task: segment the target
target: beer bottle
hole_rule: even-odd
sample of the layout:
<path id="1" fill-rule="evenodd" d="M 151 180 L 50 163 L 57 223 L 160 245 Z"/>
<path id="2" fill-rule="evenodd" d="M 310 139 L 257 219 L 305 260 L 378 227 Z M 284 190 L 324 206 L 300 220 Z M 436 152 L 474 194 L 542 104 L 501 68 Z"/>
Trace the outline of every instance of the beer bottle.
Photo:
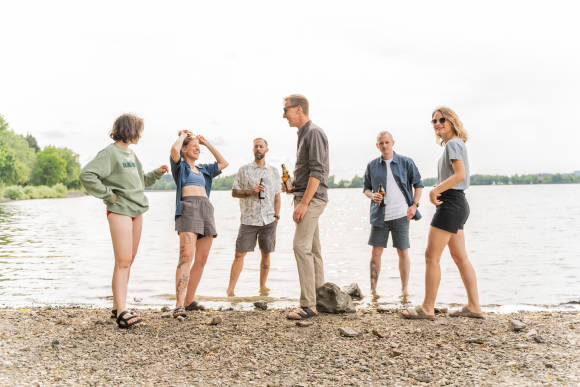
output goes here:
<path id="1" fill-rule="evenodd" d="M 380 203 L 379 202 L 380 207 L 384 207 L 385 205 L 385 192 L 383 188 L 382 184 L 379 184 L 378 191 L 378 193 L 382 195 L 382 199 Z"/>
<path id="2" fill-rule="evenodd" d="M 291 193 L 293 190 L 293 184 L 290 176 L 284 164 L 282 164 L 282 181 L 285 186 L 286 190 L 286 192 Z"/>
<path id="3" fill-rule="evenodd" d="M 265 191 L 259 191 L 258 197 L 260 198 L 258 199 L 265 199 L 266 195 L 265 197 Z M 259 185 L 263 186 L 263 178 L 260 178 L 260 182 Z"/>

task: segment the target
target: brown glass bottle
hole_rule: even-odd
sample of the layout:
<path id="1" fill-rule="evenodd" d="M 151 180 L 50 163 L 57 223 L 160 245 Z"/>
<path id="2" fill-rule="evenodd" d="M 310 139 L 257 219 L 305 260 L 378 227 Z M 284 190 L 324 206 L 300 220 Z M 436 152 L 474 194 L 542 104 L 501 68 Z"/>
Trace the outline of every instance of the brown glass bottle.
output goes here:
<path id="1" fill-rule="evenodd" d="M 384 207 L 385 205 L 385 192 L 383 188 L 382 184 L 379 184 L 378 191 L 378 193 L 382 195 L 382 199 L 380 203 L 379 202 L 380 207 Z"/>
<path id="2" fill-rule="evenodd" d="M 282 164 L 282 181 L 285 186 L 286 190 L 287 193 L 293 192 L 293 185 L 292 180 L 284 164 Z"/>
<path id="3" fill-rule="evenodd" d="M 265 196 L 265 191 L 259 191 L 258 197 L 260 198 L 258 199 L 265 199 L 266 195 Z M 259 185 L 263 186 L 263 178 L 261 178 L 260 181 Z"/>

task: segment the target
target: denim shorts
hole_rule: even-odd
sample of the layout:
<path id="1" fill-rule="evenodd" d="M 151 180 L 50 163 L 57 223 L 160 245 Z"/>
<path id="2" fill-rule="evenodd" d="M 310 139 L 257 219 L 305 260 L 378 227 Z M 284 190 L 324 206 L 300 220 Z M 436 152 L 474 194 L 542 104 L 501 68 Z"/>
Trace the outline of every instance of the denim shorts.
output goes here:
<path id="1" fill-rule="evenodd" d="M 437 207 L 431 223 L 431 226 L 456 234 L 459 230 L 463 230 L 465 224 L 470 214 L 470 209 L 464 193 L 462 190 L 449 189 L 449 190 L 443 192 L 439 198 L 443 203 Z"/>
<path id="2" fill-rule="evenodd" d="M 368 244 L 377 247 L 387 247 L 389 232 L 391 232 L 393 241 L 393 247 L 403 250 L 410 248 L 409 237 L 409 221 L 406 216 L 401 218 L 385 221 L 383 226 L 372 226 Z"/>

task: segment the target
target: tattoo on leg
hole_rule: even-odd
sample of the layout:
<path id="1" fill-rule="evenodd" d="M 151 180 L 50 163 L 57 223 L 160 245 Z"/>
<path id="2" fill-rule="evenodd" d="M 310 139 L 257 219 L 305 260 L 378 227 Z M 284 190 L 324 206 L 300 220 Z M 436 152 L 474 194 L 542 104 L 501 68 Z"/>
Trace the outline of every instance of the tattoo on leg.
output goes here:
<path id="1" fill-rule="evenodd" d="M 267 270 L 269 269 L 269 265 L 267 264 L 263 264 L 262 267 L 263 270 Z"/>
<path id="2" fill-rule="evenodd" d="M 376 288 L 378 280 L 378 272 L 376 263 L 373 261 L 371 261 L 370 266 L 370 272 L 371 288 L 372 290 L 376 290 Z"/>
<path id="3" fill-rule="evenodd" d="M 182 294 L 187 288 L 189 277 L 187 274 L 184 274 L 178 281 L 176 287 L 176 292 L 178 296 Z"/>

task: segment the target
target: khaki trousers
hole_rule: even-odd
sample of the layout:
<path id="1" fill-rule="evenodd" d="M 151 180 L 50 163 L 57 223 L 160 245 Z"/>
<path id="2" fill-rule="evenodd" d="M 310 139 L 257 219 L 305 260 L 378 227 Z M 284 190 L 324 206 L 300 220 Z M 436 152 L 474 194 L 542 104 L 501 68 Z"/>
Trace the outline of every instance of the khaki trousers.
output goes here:
<path id="1" fill-rule="evenodd" d="M 294 254 L 296 259 L 301 290 L 300 303 L 301 306 L 311 306 L 316 305 L 316 289 L 324 284 L 324 272 L 319 235 L 318 219 L 322 214 L 326 206 L 326 202 L 316 198 L 312 198 L 307 208 L 307 211 L 302 221 L 296 224 L 296 228 L 293 243 Z M 302 197 L 294 197 L 294 209 L 301 202 Z"/>

